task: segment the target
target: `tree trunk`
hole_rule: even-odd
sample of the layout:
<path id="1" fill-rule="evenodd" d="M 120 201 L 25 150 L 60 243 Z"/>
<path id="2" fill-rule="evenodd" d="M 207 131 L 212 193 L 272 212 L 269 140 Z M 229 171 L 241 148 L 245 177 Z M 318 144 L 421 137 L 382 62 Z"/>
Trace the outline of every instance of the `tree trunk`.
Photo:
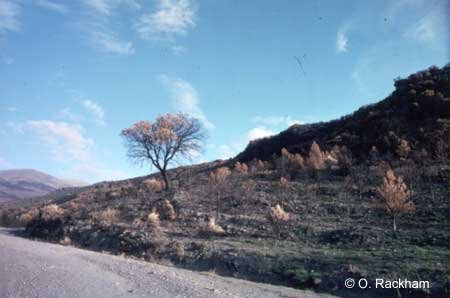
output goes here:
<path id="1" fill-rule="evenodd" d="M 166 170 L 161 170 L 161 174 L 162 174 L 165 185 L 165 188 L 163 189 L 168 190 L 170 189 L 170 181 L 167 175 L 167 174 Z"/>

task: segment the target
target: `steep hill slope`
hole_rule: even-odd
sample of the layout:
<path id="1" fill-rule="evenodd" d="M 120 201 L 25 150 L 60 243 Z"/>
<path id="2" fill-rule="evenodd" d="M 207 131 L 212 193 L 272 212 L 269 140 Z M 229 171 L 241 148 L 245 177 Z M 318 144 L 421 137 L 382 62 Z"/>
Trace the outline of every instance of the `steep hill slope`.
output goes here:
<path id="1" fill-rule="evenodd" d="M 87 183 L 74 180 L 66 180 L 58 179 L 45 173 L 31 169 L 14 169 L 12 170 L 6 170 L 0 171 L 0 202 L 4 202 L 29 198 L 45 195 L 57 189 L 87 185 Z"/>
<path id="2" fill-rule="evenodd" d="M 395 91 L 387 98 L 375 104 L 363 107 L 352 114 L 330 122 L 305 125 L 295 125 L 275 136 L 252 141 L 245 150 L 237 156 L 238 160 L 246 162 L 255 158 L 263 160 L 270 160 L 273 154 L 279 155 L 282 148 L 286 148 L 293 153 L 306 154 L 313 141 L 318 142 L 323 149 L 330 150 L 334 145 L 345 146 L 351 150 L 354 156 L 362 158 L 367 157 L 372 147 L 375 146 L 381 154 L 395 154 L 401 138 L 407 140 L 414 151 L 424 149 L 435 156 L 445 154 L 449 157 L 450 139 L 450 65 L 441 69 L 434 67 L 411 75 L 405 79 L 399 79 L 395 81 Z"/>

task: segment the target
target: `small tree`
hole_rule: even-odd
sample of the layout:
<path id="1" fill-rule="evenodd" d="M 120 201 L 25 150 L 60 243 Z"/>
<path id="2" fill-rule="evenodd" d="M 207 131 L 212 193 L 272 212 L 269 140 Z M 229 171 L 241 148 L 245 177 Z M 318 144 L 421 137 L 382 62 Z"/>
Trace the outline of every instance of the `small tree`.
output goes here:
<path id="1" fill-rule="evenodd" d="M 140 121 L 134 124 L 129 128 L 122 130 L 121 135 L 125 140 L 128 148 L 128 156 L 137 163 L 149 162 L 159 170 L 164 180 L 166 190 L 170 189 L 170 181 L 167 173 L 167 169 L 170 162 L 179 158 L 185 158 L 190 159 L 194 153 L 200 150 L 202 141 L 205 137 L 200 120 L 181 113 L 176 115 L 168 114 L 158 117 L 153 123 L 149 121 Z"/>
<path id="2" fill-rule="evenodd" d="M 248 214 L 247 213 L 248 206 L 250 206 L 256 187 L 256 183 L 254 180 L 250 179 L 245 181 L 241 184 L 241 188 L 243 192 L 241 200 L 244 215 Z"/>
<path id="3" fill-rule="evenodd" d="M 316 181 L 317 186 L 316 191 L 318 191 L 320 187 L 319 184 L 320 176 L 319 178 L 320 170 L 324 170 L 326 166 L 325 159 L 323 152 L 321 150 L 320 146 L 315 142 L 313 142 L 310 149 L 307 161 L 307 165 L 310 171 L 311 175 Z"/>
<path id="4" fill-rule="evenodd" d="M 409 193 L 406 185 L 403 181 L 402 176 L 396 177 L 393 171 L 389 169 L 386 174 L 383 180 L 383 184 L 377 188 L 378 197 L 378 201 L 376 202 L 375 206 L 384 210 L 388 213 L 392 215 L 393 223 L 393 230 L 396 231 L 397 229 L 396 223 L 396 219 L 403 214 L 415 211 L 415 206 L 413 202 L 409 199 Z"/>
<path id="5" fill-rule="evenodd" d="M 323 152 L 321 150 L 320 146 L 315 142 L 314 141 L 310 148 L 309 155 L 307 161 L 307 163 L 310 169 L 316 170 L 320 170 L 325 168 L 326 164 L 325 165 L 325 160 Z"/>
<path id="6" fill-rule="evenodd" d="M 227 168 L 229 167 L 221 167 L 210 173 L 209 178 L 209 183 L 214 191 L 216 196 L 216 207 L 217 207 L 216 211 L 217 219 L 218 219 L 221 208 L 221 202 L 223 198 L 223 195 L 227 187 L 227 181 L 228 177 L 231 173 L 231 171 Z"/>
<path id="7" fill-rule="evenodd" d="M 245 175 L 247 175 L 249 171 L 249 169 L 246 163 L 244 163 L 236 162 L 234 166 L 234 169 L 239 173 Z"/>

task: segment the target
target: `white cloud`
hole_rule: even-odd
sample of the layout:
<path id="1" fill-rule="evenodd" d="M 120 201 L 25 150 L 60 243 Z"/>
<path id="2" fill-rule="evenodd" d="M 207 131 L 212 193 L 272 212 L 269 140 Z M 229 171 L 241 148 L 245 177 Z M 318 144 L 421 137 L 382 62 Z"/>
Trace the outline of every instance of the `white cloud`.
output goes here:
<path id="1" fill-rule="evenodd" d="M 17 108 L 12 106 L 10 107 L 8 107 L 6 108 L 8 112 L 16 112 L 17 110 Z"/>
<path id="2" fill-rule="evenodd" d="M 177 45 L 173 46 L 170 47 L 170 52 L 175 55 L 180 55 L 184 54 L 187 50 L 186 47 Z"/>
<path id="3" fill-rule="evenodd" d="M 90 7 L 95 11 L 102 14 L 109 15 L 111 12 L 111 8 L 110 1 L 106 0 L 84 0 L 85 4 Z"/>
<path id="4" fill-rule="evenodd" d="M 426 4 L 427 0 L 398 0 L 394 1 L 390 1 L 384 12 L 384 16 L 391 22 L 393 21 L 398 14 L 405 11 L 410 8 L 416 8 L 420 7 L 425 4 Z"/>
<path id="5" fill-rule="evenodd" d="M 73 124 L 65 122 L 59 122 L 48 120 L 28 120 L 22 127 L 23 130 L 32 132 L 35 136 L 43 141 L 50 150 L 51 158 L 60 161 L 78 161 L 83 162 L 88 161 L 91 157 L 91 150 L 94 144 L 93 140 L 84 136 L 84 130 L 82 126 L 78 124 Z"/>
<path id="6" fill-rule="evenodd" d="M 405 37 L 412 39 L 419 43 L 433 47 L 448 49 L 449 36 L 448 17 L 444 12 L 450 10 L 450 4 L 443 4 L 431 10 L 429 10 L 427 14 L 409 27 L 410 29 L 405 32 Z"/>
<path id="7" fill-rule="evenodd" d="M 111 15 L 114 9 L 120 5 L 122 5 L 122 4 L 134 9 L 140 9 L 141 5 L 135 0 L 84 0 L 84 3 L 94 11 L 103 15 Z"/>
<path id="8" fill-rule="evenodd" d="M 336 50 L 338 53 L 347 52 L 348 50 L 348 38 L 345 31 L 341 29 L 339 30 L 338 30 L 336 38 Z"/>
<path id="9" fill-rule="evenodd" d="M 69 177 L 91 182 L 96 182 L 106 180 L 111 180 L 124 179 L 131 176 L 123 171 L 111 168 L 103 162 L 105 160 L 102 154 L 103 160 L 99 161 L 97 158 L 94 150 L 96 146 L 93 140 L 86 136 L 85 130 L 80 124 L 61 121 L 43 120 L 30 120 L 23 123 L 16 124 L 8 122 L 7 126 L 19 133 L 28 133 L 40 141 L 37 145 L 42 145 L 49 150 L 49 158 L 58 162 L 58 168 L 63 168 L 65 173 L 70 173 Z M 4 166 L 0 157 L 0 167 Z M 44 158 L 40 156 L 35 158 Z"/>
<path id="10" fill-rule="evenodd" d="M 247 133 L 247 137 L 248 141 L 250 141 L 266 137 L 270 136 L 275 134 L 275 132 L 262 126 L 260 127 L 256 127 L 252 129 Z"/>
<path id="11" fill-rule="evenodd" d="M 255 116 L 252 120 L 253 122 L 271 126 L 286 126 L 288 127 L 295 124 L 302 124 L 303 122 L 299 120 L 295 119 L 294 119 L 290 116 L 269 116 L 265 117 L 261 116 Z"/>
<path id="12" fill-rule="evenodd" d="M 174 108 L 178 111 L 190 114 L 192 116 L 200 120 L 207 129 L 214 129 L 214 124 L 210 121 L 208 119 L 200 107 L 200 102 L 198 94 L 194 87 L 189 83 L 179 78 L 172 78 L 165 75 L 161 75 L 160 79 L 167 87 L 172 95 Z"/>
<path id="13" fill-rule="evenodd" d="M 188 29 L 195 27 L 196 7 L 190 0 L 158 0 L 158 8 L 156 12 L 142 15 L 136 27 L 137 31 L 143 39 L 158 39 L 167 38 L 171 39 L 175 35 L 185 34 Z"/>
<path id="14" fill-rule="evenodd" d="M 0 0 L 0 33 L 7 31 L 16 31 L 20 29 L 20 23 L 18 19 L 20 14 L 20 7 L 16 2 L 5 0 Z"/>
<path id="15" fill-rule="evenodd" d="M 63 4 L 54 2 L 47 0 L 39 0 L 35 2 L 33 2 L 37 5 L 50 10 L 63 14 L 67 13 L 69 11 L 67 7 Z"/>
<path id="16" fill-rule="evenodd" d="M 81 116 L 73 112 L 72 111 L 70 108 L 66 107 L 59 111 L 57 118 L 62 119 L 65 121 L 78 122 L 79 122 L 85 119 Z"/>
<path id="17" fill-rule="evenodd" d="M 115 35 L 104 31 L 94 31 L 90 33 L 91 35 L 91 41 L 98 50 L 102 52 L 114 54 L 125 55 L 130 55 L 134 53 L 134 48 L 132 42 L 128 41 L 124 41 L 120 39 Z"/>
<path id="18" fill-rule="evenodd" d="M 88 100 L 83 100 L 82 103 L 83 107 L 92 115 L 93 115 L 97 123 L 102 124 L 100 125 L 105 125 L 105 119 L 104 121 L 105 113 L 103 107 L 97 103 L 93 101 L 86 99 Z"/>

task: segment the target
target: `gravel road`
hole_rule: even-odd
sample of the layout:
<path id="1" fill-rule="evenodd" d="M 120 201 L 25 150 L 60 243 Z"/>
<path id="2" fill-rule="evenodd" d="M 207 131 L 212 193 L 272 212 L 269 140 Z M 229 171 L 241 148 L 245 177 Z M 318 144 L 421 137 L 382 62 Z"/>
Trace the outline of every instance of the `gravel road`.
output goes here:
<path id="1" fill-rule="evenodd" d="M 8 229 L 0 229 L 0 298 L 78 298 L 91 297 L 95 298 L 136 297 L 150 298 L 181 297 L 195 298 L 200 297 L 234 297 L 238 298 L 249 297 L 291 297 L 304 298 L 323 297 L 331 298 L 332 296 L 305 291 L 300 291 L 288 288 L 256 283 L 230 278 L 226 278 L 204 273 L 194 272 L 130 259 L 118 256 L 93 252 L 65 246 L 29 240 L 12 235 Z"/>

